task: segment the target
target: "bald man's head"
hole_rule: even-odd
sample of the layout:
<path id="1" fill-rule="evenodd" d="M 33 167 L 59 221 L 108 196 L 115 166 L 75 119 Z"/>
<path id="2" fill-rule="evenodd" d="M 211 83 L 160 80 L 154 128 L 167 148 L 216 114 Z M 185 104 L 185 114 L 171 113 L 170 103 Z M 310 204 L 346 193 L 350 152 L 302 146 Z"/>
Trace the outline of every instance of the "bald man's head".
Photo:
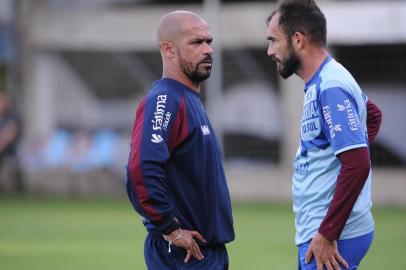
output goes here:
<path id="1" fill-rule="evenodd" d="M 206 79 L 210 76 L 212 64 L 212 58 L 213 50 L 211 46 L 213 38 L 209 30 L 208 24 L 198 15 L 192 12 L 184 11 L 174 11 L 163 16 L 160 22 L 157 33 L 157 37 L 163 64 L 163 77 L 169 77 L 178 80 L 191 87 L 198 89 L 200 82 Z"/>
<path id="2" fill-rule="evenodd" d="M 174 42 L 183 35 L 184 35 L 187 30 L 187 28 L 196 24 L 203 24 L 207 25 L 203 18 L 195 13 L 187 11 L 174 11 L 167 14 L 162 17 L 157 31 L 157 38 L 158 44 L 165 41 Z"/>

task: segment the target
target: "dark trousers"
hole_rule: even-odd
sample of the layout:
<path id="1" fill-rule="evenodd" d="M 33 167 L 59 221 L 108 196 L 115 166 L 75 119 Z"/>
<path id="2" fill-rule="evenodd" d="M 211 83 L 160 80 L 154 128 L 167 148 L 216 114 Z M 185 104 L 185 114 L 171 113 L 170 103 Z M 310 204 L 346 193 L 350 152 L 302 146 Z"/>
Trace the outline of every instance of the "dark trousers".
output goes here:
<path id="1" fill-rule="evenodd" d="M 200 247 L 203 255 L 204 259 L 200 261 L 194 258 L 192 258 L 187 264 L 183 263 L 186 256 L 186 250 L 177 247 L 171 244 L 171 254 L 168 250 L 168 242 L 163 239 L 162 235 L 152 233 L 148 233 L 144 246 L 144 254 L 147 267 L 148 270 L 228 270 L 228 256 L 225 245 L 219 245 L 211 247 Z"/>

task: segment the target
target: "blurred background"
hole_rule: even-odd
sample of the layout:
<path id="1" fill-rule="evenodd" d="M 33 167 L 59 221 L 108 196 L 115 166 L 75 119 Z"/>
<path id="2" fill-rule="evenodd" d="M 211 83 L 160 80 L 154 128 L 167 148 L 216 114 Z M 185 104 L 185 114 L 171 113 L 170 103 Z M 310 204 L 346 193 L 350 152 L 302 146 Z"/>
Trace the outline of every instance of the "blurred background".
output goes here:
<path id="1" fill-rule="evenodd" d="M 290 211 L 292 163 L 299 141 L 299 127 L 303 96 L 303 83 L 296 77 L 285 80 L 279 78 L 274 64 L 266 54 L 267 47 L 265 20 L 275 6 L 276 1 L 198 0 L 180 1 L 146 0 L 0 0 L 0 199 L 0 227 L 18 228 L 15 236 L 0 231 L 0 263 L 8 262 L 6 269 L 25 269 L 23 265 L 16 266 L 22 246 L 13 243 L 25 234 L 27 227 L 17 227 L 37 222 L 38 228 L 47 228 L 34 213 L 44 211 L 42 218 L 53 216 L 59 208 L 42 209 L 56 204 L 74 215 L 82 204 L 74 201 L 91 203 L 80 219 L 86 221 L 87 214 L 103 210 L 90 208 L 99 202 L 115 209 L 133 223 L 140 221 L 127 204 L 124 186 L 124 168 L 128 158 L 130 137 L 137 104 L 153 82 L 161 76 L 161 60 L 155 40 L 155 32 L 161 16 L 170 11 L 181 9 L 197 12 L 208 21 L 214 38 L 215 60 L 211 78 L 203 84 L 202 97 L 223 147 L 226 173 L 232 198 L 236 206 L 235 215 L 237 230 L 258 210 L 257 220 L 269 211 L 270 220 L 262 220 L 263 230 L 268 232 L 274 222 L 272 214 L 284 216 L 287 224 L 281 223 L 281 228 L 288 227 L 286 237 L 280 240 L 288 247 L 277 256 L 287 256 L 291 267 L 266 268 L 267 253 L 261 267 L 261 260 L 251 264 L 258 269 L 294 269 L 293 220 Z M 357 1 L 319 0 L 319 5 L 327 17 L 329 50 L 336 59 L 349 69 L 369 98 L 380 107 L 383 113 L 383 123 L 376 141 L 371 147 L 373 170 L 373 200 L 376 206 L 387 209 L 377 216 L 394 215 L 394 226 L 406 226 L 406 175 L 406 144 L 403 137 L 406 132 L 406 30 L 406 1 L 384 1 L 362 0 Z M 127 252 L 142 246 L 143 231 L 141 227 L 139 242 L 129 241 Z M 393 239 L 406 239 L 406 233 L 393 231 Z M 406 269 L 405 259 L 390 269 Z M 94 269 L 90 258 L 84 269 Z M 231 246 L 231 258 L 237 252 L 238 248 Z M 56 260 L 53 269 L 64 269 Z M 122 269 L 142 269 L 132 265 Z M 68 257 L 59 254 L 62 262 Z M 237 264 L 244 269 L 244 260 Z M 246 232 L 241 228 L 242 241 Z M 131 224 L 130 228 L 143 226 Z M 259 234 L 258 243 L 264 238 Z"/>

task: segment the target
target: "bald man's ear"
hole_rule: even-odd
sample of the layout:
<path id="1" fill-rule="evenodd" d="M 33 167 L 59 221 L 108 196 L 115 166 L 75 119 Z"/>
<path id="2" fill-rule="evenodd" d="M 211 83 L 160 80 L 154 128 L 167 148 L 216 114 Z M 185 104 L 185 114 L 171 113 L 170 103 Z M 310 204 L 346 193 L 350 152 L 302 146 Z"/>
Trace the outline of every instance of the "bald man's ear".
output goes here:
<path id="1" fill-rule="evenodd" d="M 175 50 L 174 45 L 170 42 L 165 41 L 160 43 L 160 48 L 162 52 L 165 57 L 171 58 L 175 57 Z"/>

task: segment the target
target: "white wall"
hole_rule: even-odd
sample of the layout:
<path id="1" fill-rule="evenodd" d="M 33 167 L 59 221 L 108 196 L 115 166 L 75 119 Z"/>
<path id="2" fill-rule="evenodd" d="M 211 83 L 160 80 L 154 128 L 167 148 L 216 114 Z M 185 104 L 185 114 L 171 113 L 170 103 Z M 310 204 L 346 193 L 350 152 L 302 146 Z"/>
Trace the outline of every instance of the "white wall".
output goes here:
<path id="1" fill-rule="evenodd" d="M 32 38 L 36 47 L 46 48 L 124 50 L 156 50 L 155 33 L 161 16 L 170 11 L 178 9 L 185 9 L 197 12 L 204 15 L 201 7 L 196 5 L 168 6 L 150 7 L 143 6 L 130 9 L 120 9 L 116 10 L 99 8 L 79 10 L 56 10 L 45 7 L 39 8 L 32 24 Z M 333 44 L 395 43 L 406 41 L 406 1 L 336 1 L 332 2 L 321 2 L 320 7 L 326 15 L 328 22 L 328 41 Z M 222 43 L 225 47 L 238 48 L 249 46 L 265 46 L 266 42 L 265 35 L 266 27 L 265 20 L 274 6 L 269 3 L 258 3 L 252 2 L 243 4 L 228 4 L 222 6 L 221 13 L 222 36 L 214 39 L 222 38 Z"/>

